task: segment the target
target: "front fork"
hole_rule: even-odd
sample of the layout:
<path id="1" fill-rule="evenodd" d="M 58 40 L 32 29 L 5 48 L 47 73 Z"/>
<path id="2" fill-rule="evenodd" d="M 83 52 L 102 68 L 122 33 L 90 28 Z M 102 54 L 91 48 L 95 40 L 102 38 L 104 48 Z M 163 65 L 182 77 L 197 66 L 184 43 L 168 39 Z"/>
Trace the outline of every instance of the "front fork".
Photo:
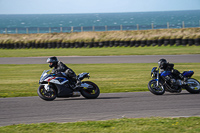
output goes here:
<path id="1" fill-rule="evenodd" d="M 48 84 L 45 84 L 44 87 L 47 92 L 50 92 L 50 86 L 49 88 L 50 84 L 48 81 Z"/>
<path id="2" fill-rule="evenodd" d="M 159 68 L 157 71 L 157 86 L 159 86 Z"/>

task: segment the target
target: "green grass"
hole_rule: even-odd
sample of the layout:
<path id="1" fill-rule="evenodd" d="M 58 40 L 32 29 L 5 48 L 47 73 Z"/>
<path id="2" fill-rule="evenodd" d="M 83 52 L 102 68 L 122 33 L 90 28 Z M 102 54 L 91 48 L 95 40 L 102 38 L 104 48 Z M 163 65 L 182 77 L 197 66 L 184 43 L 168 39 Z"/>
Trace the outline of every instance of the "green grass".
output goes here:
<path id="1" fill-rule="evenodd" d="M 0 132 L 5 133 L 56 133 L 89 133 L 141 133 L 199 133 L 200 131 L 200 117 L 178 118 L 161 118 L 154 117 L 150 118 L 137 118 L 133 119 L 127 118 L 117 119 L 105 121 L 88 121 L 84 122 L 66 123 L 51 123 L 47 124 L 45 123 L 39 124 L 23 124 L 15 125 L 0 127 Z"/>
<path id="2" fill-rule="evenodd" d="M 162 54 L 168 55 L 172 55 L 191 54 L 200 54 L 200 46 L 163 46 L 157 47 L 159 46 L 154 47 L 150 46 L 152 47 L 118 47 L 98 48 L 76 48 L 52 49 L 0 49 L 0 57 L 29 57 L 48 56 L 53 56 L 51 55 L 58 56 L 103 56 L 110 55 L 108 56 L 115 55 L 164 55 Z"/>
<path id="3" fill-rule="evenodd" d="M 67 66 L 71 68 L 78 74 L 84 72 L 89 72 L 91 77 L 89 80 L 93 81 L 100 87 L 101 93 L 124 92 L 147 91 L 148 91 L 147 84 L 151 79 L 150 74 L 152 67 L 157 66 L 157 63 L 134 63 L 132 64 L 70 64 Z M 1 72 L 0 75 L 0 97 L 10 97 L 33 96 L 37 96 L 37 89 L 39 85 L 38 82 L 41 74 L 44 70 L 49 69 L 48 64 L 35 64 L 11 65 L 1 64 L 0 67 Z M 200 81 L 200 71 L 199 67 L 200 63 L 175 63 L 175 68 L 181 71 L 188 70 L 193 70 L 195 73 L 193 77 Z"/>

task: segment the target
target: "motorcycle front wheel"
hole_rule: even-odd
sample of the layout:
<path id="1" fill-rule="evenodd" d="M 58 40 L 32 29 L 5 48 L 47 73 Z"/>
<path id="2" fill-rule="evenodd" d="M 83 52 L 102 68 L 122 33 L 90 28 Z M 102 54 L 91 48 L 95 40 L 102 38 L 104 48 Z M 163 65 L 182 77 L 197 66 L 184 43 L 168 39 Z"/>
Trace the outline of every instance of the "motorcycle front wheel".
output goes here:
<path id="1" fill-rule="evenodd" d="M 164 89 L 163 84 L 162 86 L 160 82 L 158 86 L 157 85 L 157 81 L 155 80 L 151 80 L 150 82 L 149 80 L 148 87 L 149 91 L 152 93 L 156 95 L 163 95 L 165 92 L 165 87 Z"/>
<path id="2" fill-rule="evenodd" d="M 100 93 L 99 87 L 94 83 L 90 81 L 85 81 L 82 83 L 86 83 L 92 86 L 94 88 L 84 88 L 80 91 L 83 97 L 87 98 L 88 99 L 94 99 L 98 97 Z"/>
<path id="3" fill-rule="evenodd" d="M 39 97 L 44 100 L 49 101 L 51 101 L 55 99 L 57 95 L 56 90 L 53 88 L 51 88 L 49 92 L 46 91 L 44 87 L 44 85 L 40 85 L 37 91 Z"/>
<path id="4" fill-rule="evenodd" d="M 200 85 L 199 81 L 195 80 L 197 79 L 190 78 L 186 81 L 186 85 L 187 84 L 185 89 L 189 92 L 193 94 L 197 94 L 200 93 Z"/>

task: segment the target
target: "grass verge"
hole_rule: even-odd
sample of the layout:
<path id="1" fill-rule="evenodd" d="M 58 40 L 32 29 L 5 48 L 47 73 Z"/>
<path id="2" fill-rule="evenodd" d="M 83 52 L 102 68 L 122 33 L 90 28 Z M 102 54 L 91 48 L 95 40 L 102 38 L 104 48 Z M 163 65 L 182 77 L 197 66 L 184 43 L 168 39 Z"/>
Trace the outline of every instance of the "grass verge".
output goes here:
<path id="1" fill-rule="evenodd" d="M 0 49 L 0 57 L 29 57 L 48 56 L 95 56 L 104 56 L 109 55 L 107 56 L 118 55 L 172 55 L 191 54 L 200 54 L 200 46 L 158 46 L 152 47 L 117 47 L 97 48 L 76 48 L 50 49 Z"/>
<path id="2" fill-rule="evenodd" d="M 45 124 L 47 123 L 37 124 L 23 124 L 15 125 L 0 127 L 0 132 L 5 133 L 37 133 L 55 132 L 58 133 L 68 132 L 79 133 L 89 133 L 93 132 L 98 133 L 135 133 L 133 132 L 142 133 L 167 133 L 171 132 L 178 133 L 199 133 L 200 131 L 200 117 L 178 118 L 160 118 L 154 117 L 152 118 L 134 118 L 136 119 L 127 118 L 117 119 L 105 121 L 88 121 L 84 122 L 68 123 L 53 123 Z"/>
<path id="3" fill-rule="evenodd" d="M 94 82 L 100 87 L 101 93 L 124 92 L 147 91 L 148 91 L 147 84 L 151 80 L 150 76 L 150 72 L 153 66 L 157 66 L 157 63 L 135 63 L 133 64 L 69 64 L 68 67 L 72 68 L 77 74 L 83 72 L 90 72 L 90 76 L 91 76 L 90 80 Z M 1 64 L 0 67 L 1 72 L 0 75 L 1 80 L 0 81 L 0 97 L 12 97 L 33 96 L 37 96 L 37 89 L 39 85 L 38 82 L 41 74 L 44 70 L 49 69 L 48 64 L 35 64 L 11 65 Z M 193 70 L 195 73 L 193 77 L 200 81 L 200 71 L 199 67 L 200 63 L 175 63 L 175 68 L 181 71 L 189 70 Z"/>

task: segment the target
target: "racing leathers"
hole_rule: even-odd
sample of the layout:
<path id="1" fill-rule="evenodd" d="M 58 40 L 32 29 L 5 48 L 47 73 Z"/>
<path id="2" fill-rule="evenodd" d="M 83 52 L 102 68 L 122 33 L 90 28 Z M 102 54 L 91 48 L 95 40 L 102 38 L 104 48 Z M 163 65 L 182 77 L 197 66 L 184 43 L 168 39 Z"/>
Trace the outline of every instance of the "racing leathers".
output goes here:
<path id="1" fill-rule="evenodd" d="M 180 72 L 176 69 L 174 69 L 174 64 L 172 63 L 167 63 L 165 67 L 162 69 L 160 69 L 161 72 L 166 71 L 171 71 L 173 75 L 177 78 L 183 79 L 184 78 Z"/>
<path id="2" fill-rule="evenodd" d="M 53 68 L 52 73 L 57 74 L 55 75 L 67 77 L 67 79 L 68 79 L 70 84 L 73 85 L 75 85 L 77 81 L 76 75 L 74 71 L 68 67 L 63 63 L 60 61 L 58 61 L 57 65 Z"/>

